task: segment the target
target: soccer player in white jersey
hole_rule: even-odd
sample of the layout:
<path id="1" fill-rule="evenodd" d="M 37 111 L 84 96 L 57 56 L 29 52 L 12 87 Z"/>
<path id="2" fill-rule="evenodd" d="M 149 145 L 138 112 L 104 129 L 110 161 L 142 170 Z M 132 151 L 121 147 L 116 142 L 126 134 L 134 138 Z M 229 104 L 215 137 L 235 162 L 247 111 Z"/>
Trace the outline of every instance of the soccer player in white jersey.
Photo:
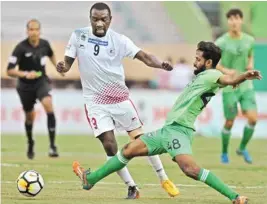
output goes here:
<path id="1" fill-rule="evenodd" d="M 75 30 L 72 34 L 66 49 L 64 61 L 57 63 L 57 71 L 61 73 L 68 72 L 76 57 L 78 60 L 79 68 L 85 103 L 86 116 L 95 136 L 100 140 L 106 152 L 108 159 L 114 156 L 118 151 L 117 143 L 114 134 L 114 128 L 126 130 L 132 141 L 143 134 L 141 122 L 134 106 L 129 97 L 129 91 L 125 83 L 125 76 L 122 61 L 124 57 L 135 58 L 141 61 L 150 67 L 168 70 L 169 71 L 173 69 L 171 65 L 167 62 L 163 62 L 154 56 L 143 51 L 134 44 L 129 38 L 108 28 L 112 18 L 110 8 L 105 3 L 95 3 L 90 10 L 90 16 L 91 26 Z M 147 157 L 150 163 L 159 177 L 162 186 L 171 197 L 178 195 L 179 191 L 173 183 L 168 178 L 158 155 Z M 127 168 L 125 167 L 117 173 L 128 186 L 128 199 L 132 199 L 139 198 L 139 191 Z"/>

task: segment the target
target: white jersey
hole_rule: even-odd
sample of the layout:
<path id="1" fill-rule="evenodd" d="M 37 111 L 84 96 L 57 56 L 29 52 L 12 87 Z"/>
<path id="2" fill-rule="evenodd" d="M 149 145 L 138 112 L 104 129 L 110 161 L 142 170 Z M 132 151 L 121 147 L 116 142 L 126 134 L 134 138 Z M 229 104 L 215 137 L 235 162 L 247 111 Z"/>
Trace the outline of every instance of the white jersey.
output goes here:
<path id="1" fill-rule="evenodd" d="M 87 27 L 78 29 L 73 32 L 66 48 L 65 55 L 72 58 L 77 58 L 83 90 L 83 94 L 86 104 L 112 104 L 119 103 L 128 99 L 129 95 L 129 91 L 125 83 L 124 69 L 122 63 L 124 57 L 134 58 L 135 56 L 140 50 L 129 38 L 110 29 L 107 31 L 106 36 L 100 38 L 93 35 L 91 27 Z"/>

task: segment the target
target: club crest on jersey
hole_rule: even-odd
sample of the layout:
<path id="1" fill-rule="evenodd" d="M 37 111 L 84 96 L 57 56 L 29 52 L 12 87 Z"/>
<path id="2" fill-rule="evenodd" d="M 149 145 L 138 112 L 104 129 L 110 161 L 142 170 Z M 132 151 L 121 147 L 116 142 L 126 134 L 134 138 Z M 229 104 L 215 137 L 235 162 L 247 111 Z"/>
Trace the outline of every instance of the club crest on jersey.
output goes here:
<path id="1" fill-rule="evenodd" d="M 114 56 L 115 54 L 115 49 L 114 48 L 110 48 L 108 51 L 109 56 Z"/>
<path id="2" fill-rule="evenodd" d="M 84 41 L 85 41 L 86 37 L 83 33 L 81 36 L 81 40 Z"/>

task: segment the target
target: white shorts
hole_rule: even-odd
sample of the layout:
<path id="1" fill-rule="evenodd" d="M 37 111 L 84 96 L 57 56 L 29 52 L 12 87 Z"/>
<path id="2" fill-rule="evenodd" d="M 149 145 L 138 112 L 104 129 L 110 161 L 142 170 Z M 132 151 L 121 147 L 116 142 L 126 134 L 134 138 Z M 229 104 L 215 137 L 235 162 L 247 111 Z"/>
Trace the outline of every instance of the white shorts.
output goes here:
<path id="1" fill-rule="evenodd" d="M 127 100 L 120 103 L 114 104 L 99 104 L 89 105 L 85 104 L 85 110 L 87 118 L 87 119 L 94 133 L 95 137 L 97 137 L 101 134 L 108 131 L 116 129 L 121 131 L 122 130 L 129 132 L 136 129 L 140 128 L 143 125 L 139 117 L 136 109 L 134 105 L 131 100 Z"/>

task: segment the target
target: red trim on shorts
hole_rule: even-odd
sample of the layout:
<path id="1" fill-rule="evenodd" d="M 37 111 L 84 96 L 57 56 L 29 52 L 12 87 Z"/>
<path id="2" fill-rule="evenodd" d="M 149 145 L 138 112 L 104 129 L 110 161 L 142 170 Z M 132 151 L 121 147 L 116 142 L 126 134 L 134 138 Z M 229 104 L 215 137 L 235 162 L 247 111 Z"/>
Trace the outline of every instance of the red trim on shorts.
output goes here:
<path id="1" fill-rule="evenodd" d="M 137 114 L 139 120 L 142 126 L 143 126 L 143 123 L 140 118 L 137 110 L 134 104 L 130 98 L 129 99 L 129 100 L 134 108 Z"/>
<path id="2" fill-rule="evenodd" d="M 90 119 L 88 115 L 89 113 L 87 109 L 86 104 L 84 104 L 84 108 L 87 120 L 91 128 L 93 129 L 91 124 Z"/>

